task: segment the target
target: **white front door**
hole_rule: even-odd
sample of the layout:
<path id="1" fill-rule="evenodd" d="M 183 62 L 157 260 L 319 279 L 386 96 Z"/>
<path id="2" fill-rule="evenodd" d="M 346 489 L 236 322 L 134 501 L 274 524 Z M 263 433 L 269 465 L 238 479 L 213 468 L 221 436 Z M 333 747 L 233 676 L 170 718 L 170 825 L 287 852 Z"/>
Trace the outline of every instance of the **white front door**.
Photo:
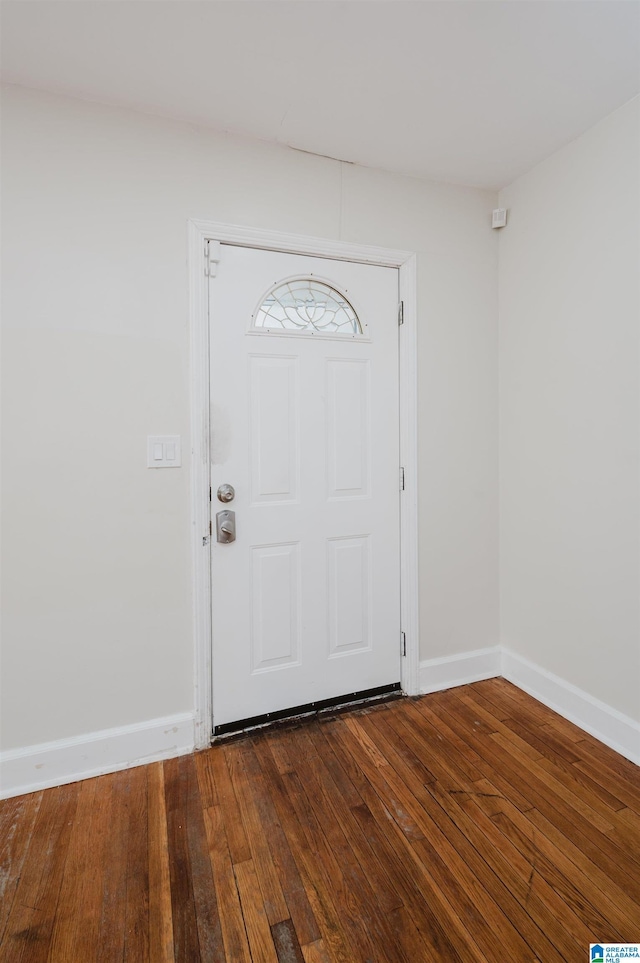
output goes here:
<path id="1" fill-rule="evenodd" d="M 400 682 L 399 431 L 398 370 L 398 275 L 396 269 L 222 244 L 216 277 L 210 280 L 210 335 L 212 535 L 213 709 L 215 731 L 239 722 Z M 235 512 L 236 541 L 216 541 L 216 512 Z M 217 500 L 218 487 L 232 485 L 236 496 L 228 504 Z"/>

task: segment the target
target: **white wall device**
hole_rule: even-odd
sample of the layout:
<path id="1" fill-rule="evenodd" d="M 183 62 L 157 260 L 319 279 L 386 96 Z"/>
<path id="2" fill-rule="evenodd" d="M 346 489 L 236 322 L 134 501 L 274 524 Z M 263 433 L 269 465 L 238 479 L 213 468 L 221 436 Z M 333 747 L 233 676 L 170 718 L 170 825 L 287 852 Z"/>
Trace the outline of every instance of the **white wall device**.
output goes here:
<path id="1" fill-rule="evenodd" d="M 147 436 L 147 468 L 156 468 L 181 467 L 181 436 Z"/>
<path id="2" fill-rule="evenodd" d="M 493 210 L 492 215 L 492 228 L 494 229 L 501 228 L 506 226 L 507 220 L 507 209 L 498 208 Z"/>

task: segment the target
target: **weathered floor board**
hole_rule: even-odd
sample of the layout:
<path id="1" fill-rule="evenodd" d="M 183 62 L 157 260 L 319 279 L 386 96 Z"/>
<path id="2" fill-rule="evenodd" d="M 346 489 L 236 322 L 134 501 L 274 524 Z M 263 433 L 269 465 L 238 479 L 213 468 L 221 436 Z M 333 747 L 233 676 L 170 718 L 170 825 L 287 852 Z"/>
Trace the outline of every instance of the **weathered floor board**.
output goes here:
<path id="1" fill-rule="evenodd" d="M 581 963 L 588 958 L 588 943 L 640 941 L 640 769 L 503 680 L 494 679 L 423 697 L 318 717 L 314 721 L 245 735 L 200 753 L 0 803 L 0 963 L 308 963 L 484 963 L 502 958 L 514 963 Z"/>

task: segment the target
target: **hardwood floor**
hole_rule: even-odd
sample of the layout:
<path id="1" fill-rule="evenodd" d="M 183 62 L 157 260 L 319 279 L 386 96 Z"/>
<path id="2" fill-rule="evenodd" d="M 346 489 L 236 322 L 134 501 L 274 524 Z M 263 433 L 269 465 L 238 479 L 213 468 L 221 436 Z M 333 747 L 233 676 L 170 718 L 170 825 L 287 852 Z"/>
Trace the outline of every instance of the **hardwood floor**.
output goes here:
<path id="1" fill-rule="evenodd" d="M 589 943 L 640 941 L 640 769 L 503 680 L 495 679 L 423 697 L 330 716 L 305 724 L 242 737 L 197 754 L 0 802 L 1 859 L 0 958 L 4 963 L 199 963 L 327 963 L 331 961 L 486 963 L 500 960 L 586 963 Z"/>

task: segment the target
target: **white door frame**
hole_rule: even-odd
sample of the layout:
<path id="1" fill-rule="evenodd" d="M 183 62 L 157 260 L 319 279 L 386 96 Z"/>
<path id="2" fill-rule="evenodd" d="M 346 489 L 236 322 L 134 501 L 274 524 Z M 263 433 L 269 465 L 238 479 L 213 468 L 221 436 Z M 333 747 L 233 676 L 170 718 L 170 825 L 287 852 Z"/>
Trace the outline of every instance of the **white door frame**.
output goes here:
<path id="1" fill-rule="evenodd" d="M 209 525 L 211 516 L 210 490 L 210 427 L 209 342 L 207 241 L 399 268 L 400 298 L 405 306 L 399 345 L 400 463 L 404 468 L 405 487 L 400 505 L 401 626 L 406 638 L 406 655 L 401 660 L 401 685 L 407 695 L 419 693 L 418 545 L 417 372 L 417 318 L 416 257 L 414 253 L 199 220 L 189 220 L 188 225 L 191 444 L 191 506 L 193 579 L 195 748 L 205 748 L 210 744 L 212 732 L 212 627 Z"/>

